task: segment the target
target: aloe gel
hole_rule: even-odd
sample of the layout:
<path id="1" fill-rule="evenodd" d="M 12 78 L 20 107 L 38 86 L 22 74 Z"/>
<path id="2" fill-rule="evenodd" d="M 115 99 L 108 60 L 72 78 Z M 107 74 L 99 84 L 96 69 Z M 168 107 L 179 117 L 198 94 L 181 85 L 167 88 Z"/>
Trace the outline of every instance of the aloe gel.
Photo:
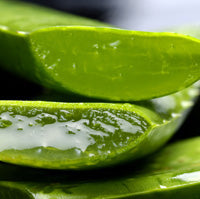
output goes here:
<path id="1" fill-rule="evenodd" d="M 200 44 L 199 40 L 188 36 L 172 33 L 155 33 L 125 30 L 117 28 L 95 21 L 62 13 L 57 11 L 19 2 L 0 0 L 0 58 L 2 67 L 10 71 L 42 85 L 66 93 L 73 93 L 89 97 L 98 98 L 115 101 L 130 101 L 143 100 L 166 95 L 181 90 L 195 82 L 200 78 L 200 57 L 198 52 L 200 51 Z"/>
<path id="2" fill-rule="evenodd" d="M 198 88 L 195 86 L 175 94 L 135 104 L 86 103 L 68 103 L 54 102 L 6 101 L 0 101 L 0 161 L 33 167 L 53 169 L 85 169 L 109 166 L 140 158 L 155 151 L 160 147 L 171 137 L 182 122 L 187 112 L 194 103 L 193 101 L 198 94 Z"/>

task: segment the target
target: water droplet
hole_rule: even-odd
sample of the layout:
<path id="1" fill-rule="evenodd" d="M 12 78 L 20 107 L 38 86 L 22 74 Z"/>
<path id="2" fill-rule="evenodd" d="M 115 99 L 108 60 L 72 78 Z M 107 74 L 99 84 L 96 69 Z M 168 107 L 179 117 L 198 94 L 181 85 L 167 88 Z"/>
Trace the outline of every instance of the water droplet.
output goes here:
<path id="1" fill-rule="evenodd" d="M 72 67 L 75 71 L 76 67 L 76 64 L 74 63 L 72 65 Z"/>
<path id="2" fill-rule="evenodd" d="M 55 68 L 57 64 L 53 64 L 50 66 L 48 66 L 48 69 L 53 70 L 55 69 L 53 68 Z"/>
<path id="3" fill-rule="evenodd" d="M 99 47 L 99 45 L 98 44 L 94 44 L 93 47 L 95 47 L 97 50 Z"/>
<path id="4" fill-rule="evenodd" d="M 120 41 L 121 40 L 116 40 L 118 41 L 115 41 L 109 44 L 109 46 L 113 48 L 113 49 L 117 49 L 118 45 L 119 47 Z"/>
<path id="5" fill-rule="evenodd" d="M 41 153 L 42 151 L 42 149 L 38 149 L 37 152 L 37 153 Z"/>

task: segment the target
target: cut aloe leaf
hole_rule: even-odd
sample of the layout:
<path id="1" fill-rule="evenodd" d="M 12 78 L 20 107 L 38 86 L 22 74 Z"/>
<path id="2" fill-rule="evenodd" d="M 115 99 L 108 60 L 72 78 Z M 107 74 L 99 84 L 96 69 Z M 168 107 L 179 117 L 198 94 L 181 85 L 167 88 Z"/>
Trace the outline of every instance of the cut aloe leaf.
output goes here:
<path id="1" fill-rule="evenodd" d="M 94 21 L 61 13 L 56 11 L 26 4 L 0 0 L 0 58 L 2 67 L 45 86 L 51 88 L 64 92 L 71 92 L 85 96 L 118 101 L 143 100 L 166 95 L 180 90 L 192 84 L 200 78 L 200 40 L 179 34 L 169 33 L 155 33 L 123 30 L 114 28 L 99 22 Z"/>
<path id="2" fill-rule="evenodd" d="M 132 164 L 110 170 L 104 170 L 82 173 L 63 173 L 49 171 L 28 169 L 9 165 L 1 164 L 0 167 L 0 195 L 1 199 L 11 199 L 16 198 L 25 199 L 41 199 L 52 198 L 61 199 L 65 198 L 70 199 L 115 199 L 119 198 L 150 199 L 155 199 L 159 198 L 166 199 L 172 198 L 176 199 L 185 198 L 195 199 L 199 197 L 200 191 L 200 152 L 199 148 L 200 144 L 200 137 L 195 138 L 175 143 L 168 146 L 163 149 L 158 153 L 150 157 L 136 166 Z"/>
<path id="3" fill-rule="evenodd" d="M 126 104 L 94 103 L 67 103 L 45 102 L 0 101 L 0 161 L 16 164 L 42 168 L 57 169 L 84 169 L 102 167 L 112 165 L 126 161 L 136 159 L 151 153 L 156 150 L 166 142 L 173 134 L 183 120 L 186 112 L 193 104 L 193 100 L 198 94 L 198 89 L 193 87 L 172 95 L 144 102 L 140 102 L 140 105 Z"/>

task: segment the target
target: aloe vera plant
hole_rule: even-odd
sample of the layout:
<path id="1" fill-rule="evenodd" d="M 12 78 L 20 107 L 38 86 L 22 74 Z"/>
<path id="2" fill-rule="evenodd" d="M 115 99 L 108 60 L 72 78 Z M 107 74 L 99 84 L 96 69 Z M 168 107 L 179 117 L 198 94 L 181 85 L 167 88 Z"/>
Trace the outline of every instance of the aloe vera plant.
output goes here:
<path id="1" fill-rule="evenodd" d="M 72 92 L 86 96 L 119 101 L 142 100 L 165 95 L 178 91 L 190 85 L 199 79 L 200 75 L 200 57 L 198 53 L 200 50 L 200 44 L 199 40 L 191 37 L 172 33 L 151 33 L 118 29 L 105 24 L 90 20 L 65 14 L 52 10 L 26 4 L 1 0 L 0 3 L 0 55 L 1 65 L 5 68 L 43 85 L 58 90 L 65 92 Z"/>
<path id="2" fill-rule="evenodd" d="M 198 88 L 194 86 L 175 94 L 152 100 L 140 102 L 140 105 L 128 104 L 92 103 L 66 103 L 44 102 L 0 101 L 0 160 L 6 162 L 35 167 L 54 169 L 85 169 L 99 167 L 103 167 L 139 158 L 151 153 L 156 150 L 166 142 L 173 134 L 183 120 L 186 113 L 193 104 L 193 100 L 198 94 Z"/>
<path id="3" fill-rule="evenodd" d="M 82 198 L 103 199 L 110 198 L 188 198 L 195 199 L 199 194 L 199 161 L 197 157 L 199 153 L 198 147 L 200 139 L 198 138 L 182 142 L 169 146 L 157 154 L 139 162 L 121 167 L 107 170 L 77 171 L 112 166 L 138 159 L 154 152 L 167 142 L 183 121 L 199 92 L 197 85 L 184 89 L 200 79 L 200 42 L 197 34 L 191 35 L 195 37 L 172 33 L 153 33 L 124 30 L 102 23 L 19 2 L 0 0 L 0 63 L 3 68 L 27 78 L 44 86 L 67 93 L 73 93 L 89 97 L 106 100 L 121 101 L 139 101 L 132 103 L 72 103 L 29 101 L 0 101 L 0 161 L 5 162 L 0 164 L 0 198 L 24 199 L 67 198 L 75 199 Z M 10 165 L 5 163 L 41 168 L 42 170 Z M 51 171 L 43 169 L 70 169 L 70 171 Z"/>
<path id="4" fill-rule="evenodd" d="M 184 198 L 188 198 L 195 199 L 199 197 L 200 191 L 200 169 L 199 165 L 200 161 L 199 157 L 200 153 L 199 149 L 200 141 L 200 137 L 195 138 L 175 143 L 166 147 L 156 154 L 141 162 L 136 166 L 133 164 L 121 169 L 122 173 L 121 174 L 116 170 L 109 171 L 111 170 L 98 171 L 91 173 L 79 173 L 78 175 L 75 173 L 61 173 L 46 171 L 28 169 L 4 164 L 0 164 L 0 197 L 8 199 L 14 198 L 27 199 L 35 199 L 54 198 L 59 199 L 63 198 L 76 199 L 80 198 L 91 199 L 102 199 L 131 198 L 140 199 L 147 198 L 151 199 L 160 198 L 166 199 L 171 198 L 177 199 Z"/>

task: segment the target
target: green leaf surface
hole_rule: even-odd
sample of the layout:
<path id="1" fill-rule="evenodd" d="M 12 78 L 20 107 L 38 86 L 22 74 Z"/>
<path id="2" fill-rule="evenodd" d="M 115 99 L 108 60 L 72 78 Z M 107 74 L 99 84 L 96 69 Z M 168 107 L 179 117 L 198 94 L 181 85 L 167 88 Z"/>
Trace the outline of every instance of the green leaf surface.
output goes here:
<path id="1" fill-rule="evenodd" d="M 200 190 L 200 137 L 195 138 L 175 143 L 166 147 L 156 154 L 143 161 L 137 163 L 126 165 L 123 167 L 107 170 L 101 170 L 86 172 L 74 173 L 70 172 L 56 172 L 25 168 L 4 164 L 0 164 L 0 195 L 1 199 L 11 199 L 16 198 L 25 199 L 23 198 L 32 199 L 100 199 L 132 198 L 137 199 L 155 199 L 160 198 L 167 199 L 171 198 L 175 199 L 186 198 L 195 199 L 199 198 Z"/>
<path id="2" fill-rule="evenodd" d="M 63 92 L 71 92 L 85 96 L 118 101 L 132 101 L 148 99 L 163 96 L 167 94 L 173 93 L 189 86 L 200 78 L 200 40 L 184 35 L 172 33 L 156 33 L 132 31 L 114 28 L 108 25 L 98 22 L 62 13 L 57 11 L 18 2 L 0 0 L 0 58 L 2 67 L 40 84 Z"/>
<path id="3" fill-rule="evenodd" d="M 194 104 L 193 100 L 198 94 L 198 88 L 195 86 L 175 94 L 151 100 L 138 103 L 138 105 L 130 104 L 89 103 L 64 103 L 50 102 L 6 101 L 0 101 L 0 160 L 6 162 L 34 167 L 53 169 L 85 169 L 109 166 L 140 158 L 155 151 L 165 143 L 171 137 L 182 122 L 190 107 Z"/>

